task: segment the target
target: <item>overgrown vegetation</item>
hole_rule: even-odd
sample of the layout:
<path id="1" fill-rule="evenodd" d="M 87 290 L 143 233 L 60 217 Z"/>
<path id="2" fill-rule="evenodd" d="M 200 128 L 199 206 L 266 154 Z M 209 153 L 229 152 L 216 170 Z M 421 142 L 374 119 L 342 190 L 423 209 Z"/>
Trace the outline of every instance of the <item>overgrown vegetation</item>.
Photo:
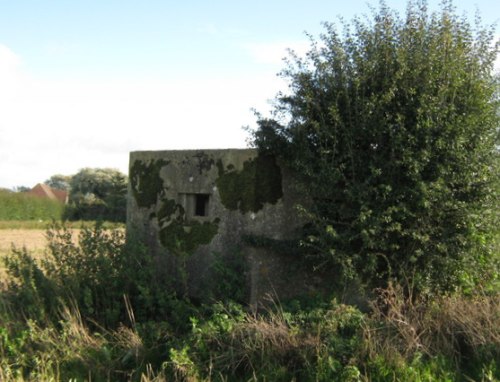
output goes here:
<path id="1" fill-rule="evenodd" d="M 264 238 L 247 238 L 260 246 L 273 245 L 284 255 L 290 248 L 294 256 L 303 255 L 325 274 L 344 283 L 361 278 L 372 291 L 367 312 L 339 302 L 335 295 L 287 301 L 270 300 L 259 309 L 243 305 L 242 260 L 213 263 L 216 283 L 212 292 L 214 302 L 194 302 L 159 283 L 158 263 L 143 245 L 119 231 L 105 230 L 99 225 L 83 228 L 77 245 L 66 226 L 54 225 L 48 232 L 47 256 L 39 262 L 26 249 L 14 248 L 5 261 L 8 277 L 0 292 L 0 380 L 5 381 L 40 380 L 147 381 L 500 381 L 500 291 L 499 287 L 500 233 L 498 228 L 498 84 L 490 71 L 498 49 L 491 44 L 492 30 L 475 29 L 454 14 L 452 4 L 445 2 L 440 14 L 429 15 L 424 2 L 410 3 L 406 18 L 402 20 L 383 5 L 370 22 L 357 21 L 340 36 L 330 24 L 321 44 L 315 43 L 305 59 L 295 58 L 283 75 L 291 80 L 291 94 L 279 97 L 273 119 L 261 119 L 254 139 L 262 151 L 276 155 L 297 173 L 299 190 L 310 197 L 302 209 L 312 223 L 304 228 L 303 237 L 283 243 Z M 153 161 L 131 169 L 137 204 L 145 208 L 164 200 L 158 220 L 181 212 L 164 197 L 157 171 L 147 172 L 165 164 Z M 228 168 L 227 186 L 234 187 L 243 180 Z M 184 256 L 193 243 L 178 243 Z"/>
<path id="2" fill-rule="evenodd" d="M 40 198 L 21 192 L 13 192 L 6 190 L 0 190 L 0 220 L 10 221 L 17 220 L 38 220 L 49 221 L 53 219 L 58 220 L 62 218 L 64 211 L 64 207 L 60 202 Z"/>
<path id="3" fill-rule="evenodd" d="M 155 263 L 131 238 L 125 243 L 122 231 L 105 231 L 99 225 L 83 230 L 77 246 L 66 227 L 54 226 L 48 232 L 48 252 L 44 261 L 38 262 L 24 249 L 15 249 L 5 261 L 10 277 L 0 296 L 0 377 L 2 381 L 37 380 L 55 380 L 218 381 L 234 380 L 313 381 L 379 381 L 396 380 L 407 381 L 500 380 L 500 301 L 498 294 L 475 293 L 469 296 L 456 295 L 430 299 L 419 296 L 407 296 L 397 284 L 379 292 L 370 313 L 362 313 L 356 307 L 340 304 L 333 300 L 270 302 L 267 309 L 256 312 L 234 301 L 232 297 L 240 293 L 232 287 L 217 290 L 218 303 L 198 305 L 179 297 L 155 282 Z M 238 280 L 241 269 L 219 264 L 219 273 L 226 280 Z"/>

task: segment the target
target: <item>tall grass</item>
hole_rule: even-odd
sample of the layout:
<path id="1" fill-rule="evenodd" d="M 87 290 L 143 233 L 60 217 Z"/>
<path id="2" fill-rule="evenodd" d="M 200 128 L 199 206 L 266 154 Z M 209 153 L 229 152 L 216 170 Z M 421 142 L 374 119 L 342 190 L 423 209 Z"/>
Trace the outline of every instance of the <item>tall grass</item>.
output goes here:
<path id="1" fill-rule="evenodd" d="M 494 360 L 500 360 L 500 293 L 486 293 L 478 291 L 471 295 L 458 294 L 432 297 L 408 294 L 400 285 L 389 284 L 388 288 L 379 291 L 377 300 L 373 302 L 369 325 L 365 331 L 365 342 L 370 359 L 381 357 L 394 367 L 402 363 L 408 363 L 419 357 L 447 360 L 451 365 L 457 365 L 463 375 L 476 375 L 481 372 L 481 368 Z"/>
<path id="2" fill-rule="evenodd" d="M 4 190 L 0 190 L 0 220 L 43 220 L 47 221 L 52 219 L 59 220 L 62 218 L 65 206 L 59 202 L 46 199 L 40 198 L 20 192 L 11 192 Z"/>

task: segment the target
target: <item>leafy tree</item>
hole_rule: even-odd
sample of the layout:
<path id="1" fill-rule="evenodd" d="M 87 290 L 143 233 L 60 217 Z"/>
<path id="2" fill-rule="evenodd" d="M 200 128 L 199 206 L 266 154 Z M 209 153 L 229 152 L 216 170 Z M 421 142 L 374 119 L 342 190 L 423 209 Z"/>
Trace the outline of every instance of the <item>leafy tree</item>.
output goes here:
<path id="1" fill-rule="evenodd" d="M 52 176 L 44 182 L 44 183 L 52 188 L 62 190 L 69 191 L 70 184 L 72 176 L 58 174 Z"/>
<path id="2" fill-rule="evenodd" d="M 91 220 L 100 219 L 114 221 L 125 221 L 126 213 L 127 176 L 115 169 L 105 168 L 84 168 L 70 178 L 70 191 L 69 206 L 66 216 L 71 219 L 76 219 Z"/>
<path id="3" fill-rule="evenodd" d="M 366 19 L 355 19 L 339 32 L 334 24 L 327 23 L 319 41 L 311 38 L 311 48 L 303 59 L 292 53 L 281 76 L 289 81 L 290 92 L 278 94 L 272 116 L 266 118 L 258 114 L 258 128 L 254 133 L 254 143 L 260 150 L 274 153 L 297 174 L 298 186 L 311 199 L 303 206 L 312 224 L 304 229 L 303 248 L 316 266 L 329 266 L 346 278 L 358 276 L 375 284 L 387 282 L 388 278 L 410 278 L 421 287 L 452 289 L 474 274 L 474 270 L 485 270 L 492 253 L 488 251 L 487 240 L 498 211 L 498 82 L 492 70 L 499 46 L 493 43 L 493 27 L 481 27 L 480 19 L 473 28 L 467 19 L 458 17 L 451 2 L 444 2 L 437 13 L 429 13 L 425 1 L 410 1 L 404 18 L 387 8 L 384 3 Z"/>

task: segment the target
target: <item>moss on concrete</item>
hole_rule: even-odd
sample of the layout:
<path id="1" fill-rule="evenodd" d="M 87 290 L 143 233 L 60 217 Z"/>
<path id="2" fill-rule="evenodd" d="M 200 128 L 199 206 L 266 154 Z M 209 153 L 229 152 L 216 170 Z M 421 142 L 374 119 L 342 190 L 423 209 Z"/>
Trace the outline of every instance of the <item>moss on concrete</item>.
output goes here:
<path id="1" fill-rule="evenodd" d="M 130 169 L 130 179 L 132 192 L 139 208 L 148 208 L 157 203 L 158 199 L 164 191 L 163 182 L 160 173 L 161 168 L 168 165 L 168 161 L 161 159 L 159 160 L 152 160 L 148 162 L 137 160 L 134 162 Z"/>
<path id="2" fill-rule="evenodd" d="M 227 208 L 231 210 L 238 210 L 244 213 L 251 211 L 256 212 L 263 208 L 265 203 L 275 204 L 283 195 L 282 186 L 282 177 L 280 167 L 277 165 L 274 157 L 269 155 L 260 155 L 245 162 L 241 171 L 236 171 L 233 165 L 228 165 L 226 169 L 220 160 L 216 163 L 219 173 L 219 177 L 216 181 L 222 204 Z"/>
<path id="3" fill-rule="evenodd" d="M 175 200 L 168 199 L 164 199 L 160 208 L 156 216 L 160 225 L 164 223 L 168 223 L 168 221 L 172 220 L 174 215 L 180 216 L 184 216 L 184 208 L 179 204 L 175 202 Z"/>
<path id="4" fill-rule="evenodd" d="M 182 255 L 191 255 L 200 245 L 209 244 L 218 231 L 219 218 L 211 222 L 204 222 L 192 221 L 188 222 L 182 219 L 176 219 L 165 227 L 160 229 L 159 234 L 160 241 L 163 246 L 175 254 Z"/>
<path id="5" fill-rule="evenodd" d="M 218 231 L 219 218 L 211 222 L 186 221 L 184 208 L 174 200 L 168 199 L 164 199 L 160 208 L 156 216 L 160 227 L 159 234 L 159 240 L 163 246 L 174 254 L 191 255 L 200 245 L 209 244 Z"/>

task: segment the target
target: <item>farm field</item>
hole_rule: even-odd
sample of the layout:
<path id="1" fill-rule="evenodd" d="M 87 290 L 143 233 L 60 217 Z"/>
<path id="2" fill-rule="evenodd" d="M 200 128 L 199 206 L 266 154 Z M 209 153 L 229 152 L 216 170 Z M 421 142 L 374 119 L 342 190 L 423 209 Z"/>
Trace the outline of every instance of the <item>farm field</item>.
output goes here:
<path id="1" fill-rule="evenodd" d="M 0 229 L 0 254 L 4 254 L 10 251 L 13 245 L 17 248 L 26 247 L 29 251 L 42 252 L 46 245 L 46 231 L 41 229 Z"/>

